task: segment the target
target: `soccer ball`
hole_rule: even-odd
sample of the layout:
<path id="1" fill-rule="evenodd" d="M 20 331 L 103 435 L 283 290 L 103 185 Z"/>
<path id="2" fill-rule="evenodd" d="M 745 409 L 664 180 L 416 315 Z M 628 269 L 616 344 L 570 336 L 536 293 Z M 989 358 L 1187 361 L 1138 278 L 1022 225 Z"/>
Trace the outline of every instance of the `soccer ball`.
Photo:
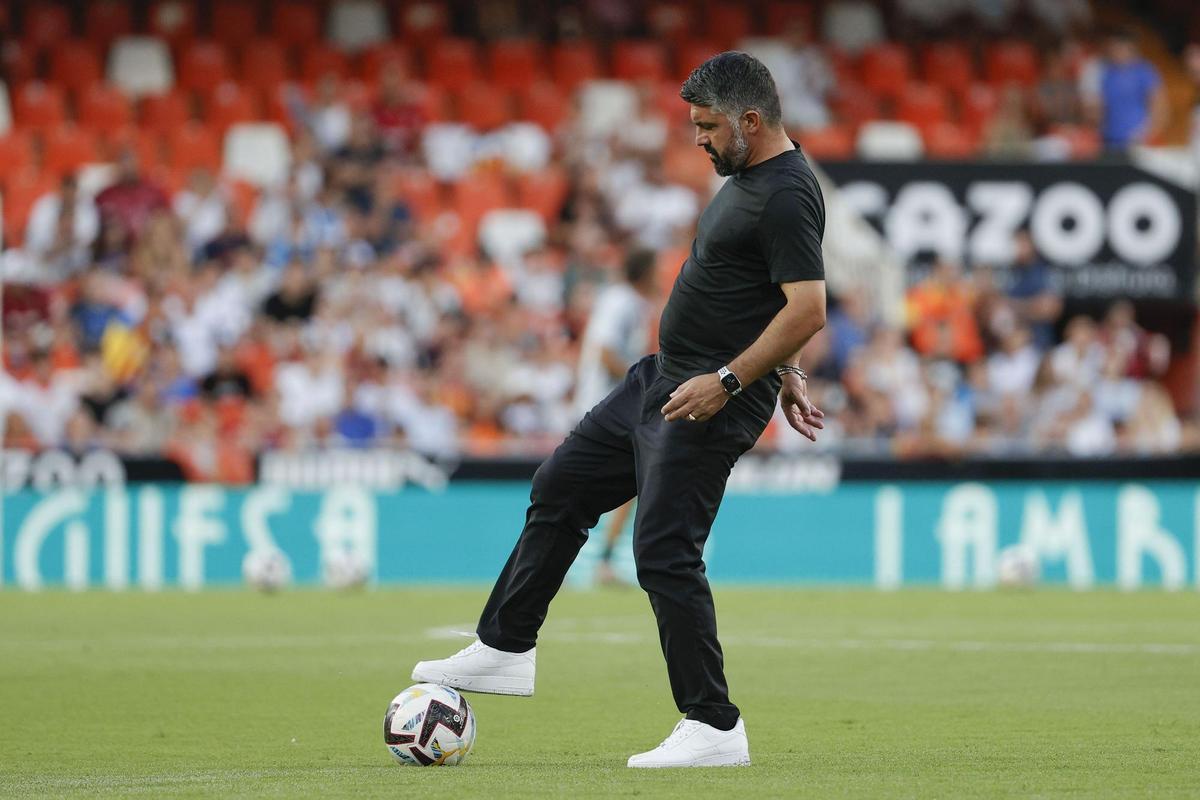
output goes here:
<path id="1" fill-rule="evenodd" d="M 390 753 L 400 764 L 418 766 L 448 766 L 460 764 L 466 759 L 474 743 L 476 732 L 475 715 L 465 697 L 453 688 L 427 683 L 412 686 L 397 695 L 389 706 L 384 722 L 384 741 Z"/>
<path id="2" fill-rule="evenodd" d="M 243 579 L 247 584 L 260 591 L 270 593 L 278 590 L 290 583 L 292 575 L 290 561 L 281 551 L 273 550 L 253 550 L 246 555 L 242 564 Z"/>
<path id="3" fill-rule="evenodd" d="M 1019 544 L 1005 548 L 998 553 L 996 565 L 998 582 L 1000 586 L 1009 588 L 1018 587 L 1028 587 L 1036 584 L 1040 576 L 1040 564 L 1037 554 L 1032 548 Z"/>
<path id="4" fill-rule="evenodd" d="M 356 554 L 348 551 L 338 551 L 325 558 L 323 562 L 323 578 L 326 585 L 330 588 L 340 590 L 349 590 L 361 588 L 367 583 L 370 571 L 365 560 Z"/>

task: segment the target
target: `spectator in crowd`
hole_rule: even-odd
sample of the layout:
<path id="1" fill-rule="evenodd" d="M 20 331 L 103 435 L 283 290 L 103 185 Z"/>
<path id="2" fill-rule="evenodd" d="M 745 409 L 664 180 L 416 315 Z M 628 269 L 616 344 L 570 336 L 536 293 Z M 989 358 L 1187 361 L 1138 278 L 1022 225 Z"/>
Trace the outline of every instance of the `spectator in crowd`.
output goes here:
<path id="1" fill-rule="evenodd" d="M 88 252 L 99 231 L 99 218 L 93 200 L 80 193 L 75 175 L 66 175 L 61 179 L 58 191 L 44 195 L 36 201 L 31 211 L 26 229 L 24 246 L 27 253 L 41 262 L 47 276 L 60 280 L 86 267 L 88 263 Z"/>
<path id="2" fill-rule="evenodd" d="M 176 424 L 176 414 L 174 406 L 162 402 L 155 381 L 145 380 L 137 383 L 136 394 L 115 404 L 108 412 L 104 420 L 105 425 L 113 431 L 108 444 L 118 452 L 132 456 L 151 457 L 158 456 L 164 451 L 174 432 Z"/>
<path id="3" fill-rule="evenodd" d="M 1158 72 L 1152 64 L 1140 55 L 1134 34 L 1127 30 L 1117 30 L 1110 35 L 1107 45 L 1106 56 L 1099 69 L 1099 107 L 1094 113 L 1098 115 L 1101 138 L 1106 146 L 1117 149 L 1148 143 L 1158 135 L 1167 121 L 1168 109 L 1166 93 Z"/>
<path id="4" fill-rule="evenodd" d="M 1017 313 L 1030 328 L 1033 344 L 1040 350 L 1047 350 L 1054 341 L 1054 324 L 1062 313 L 1062 300 L 1054 285 L 1054 280 L 1049 266 L 1039 258 L 1029 232 L 1022 229 L 1014 239 L 1014 259 L 1007 294 Z"/>
<path id="5" fill-rule="evenodd" d="M 423 102 L 421 86 L 408 78 L 402 65 L 394 62 L 385 67 L 381 72 L 378 96 L 371 111 L 374 123 L 380 133 L 381 140 L 388 153 L 404 161 L 410 160 L 416 155 L 420 132 L 428 121 Z"/>
<path id="6" fill-rule="evenodd" d="M 118 155 L 116 180 L 95 196 L 95 203 L 103 227 L 115 226 L 135 241 L 156 213 L 169 209 L 168 199 L 161 188 L 141 175 L 137 157 L 133 150 L 127 148 Z"/>
<path id="7" fill-rule="evenodd" d="M 1004 87 L 1001 96 L 999 109 L 987 125 L 984 137 L 984 147 L 987 154 L 995 158 L 1022 159 L 1028 158 L 1032 150 L 1033 128 L 1028 119 L 1025 93 L 1021 87 L 1015 84 Z"/>
<path id="8" fill-rule="evenodd" d="M 828 106 L 828 96 L 834 87 L 833 70 L 823 50 L 812 38 L 809 21 L 801 14 L 790 19 L 777 44 L 773 41 L 769 44 L 760 40 L 748 42 L 747 51 L 764 61 L 775 78 L 786 125 L 800 129 L 818 129 L 829 125 L 831 116 Z"/>
<path id="9" fill-rule="evenodd" d="M 1170 355 L 1170 344 L 1164 335 L 1149 333 L 1136 323 L 1134 306 L 1129 300 L 1122 300 L 1114 303 L 1106 312 L 1100 336 L 1101 341 L 1117 361 L 1123 374 L 1133 378 L 1144 379 L 1161 377 L 1169 365 Z"/>
<path id="10" fill-rule="evenodd" d="M 191 173 L 186 187 L 175 196 L 173 203 L 174 212 L 183 226 L 185 243 L 191 252 L 198 252 L 224 232 L 229 220 L 229 208 L 227 199 L 211 172 L 205 168 L 198 168 Z"/>
<path id="11" fill-rule="evenodd" d="M 1191 43 L 1185 48 L 1184 55 L 1185 68 L 1193 85 L 1193 104 L 1190 121 L 1189 141 L 1194 161 L 1200 171 L 1200 43 Z"/>
<path id="12" fill-rule="evenodd" d="M 973 312 L 974 294 L 969 282 L 964 279 L 959 264 L 948 259 L 938 259 L 929 271 L 928 275 L 908 292 L 906 300 L 906 314 L 914 348 L 922 355 L 944 357 L 963 363 L 976 362 L 983 354 L 983 346 Z"/>

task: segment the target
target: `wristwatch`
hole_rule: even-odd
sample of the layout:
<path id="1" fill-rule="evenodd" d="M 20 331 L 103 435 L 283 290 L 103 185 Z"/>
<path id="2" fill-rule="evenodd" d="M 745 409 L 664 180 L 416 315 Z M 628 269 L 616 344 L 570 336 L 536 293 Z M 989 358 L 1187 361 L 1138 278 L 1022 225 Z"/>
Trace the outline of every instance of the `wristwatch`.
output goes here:
<path id="1" fill-rule="evenodd" d="M 741 382 L 735 374 L 729 370 L 728 366 L 723 366 L 717 372 L 719 378 L 724 389 L 729 396 L 734 397 L 741 393 L 743 389 Z"/>

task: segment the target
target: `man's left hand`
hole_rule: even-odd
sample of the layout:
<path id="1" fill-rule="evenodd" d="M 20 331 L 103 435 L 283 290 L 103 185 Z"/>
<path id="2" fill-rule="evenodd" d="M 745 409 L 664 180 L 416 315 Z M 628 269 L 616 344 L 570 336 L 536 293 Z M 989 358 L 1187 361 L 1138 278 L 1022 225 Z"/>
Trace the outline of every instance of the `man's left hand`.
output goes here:
<path id="1" fill-rule="evenodd" d="M 670 395 L 670 400 L 660 409 L 668 422 L 681 419 L 693 422 L 702 421 L 712 417 L 723 408 L 729 398 L 716 373 L 709 373 L 694 377 L 676 388 Z"/>

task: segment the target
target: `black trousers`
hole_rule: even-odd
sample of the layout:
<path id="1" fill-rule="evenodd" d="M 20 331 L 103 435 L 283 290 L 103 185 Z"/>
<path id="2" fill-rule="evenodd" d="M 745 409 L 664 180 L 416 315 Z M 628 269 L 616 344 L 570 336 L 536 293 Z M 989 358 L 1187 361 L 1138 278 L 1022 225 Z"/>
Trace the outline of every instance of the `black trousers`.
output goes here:
<path id="1" fill-rule="evenodd" d="M 533 647 L 549 606 L 588 535 L 601 515 L 638 496 L 633 545 L 639 584 L 647 592 L 657 620 L 662 648 L 676 705 L 690 717 L 727 730 L 736 723 L 740 711 L 729 701 L 712 597 L 701 556 L 732 468 L 738 457 L 754 444 L 767 422 L 735 398 L 710 420 L 665 422 L 660 410 L 678 383 L 661 375 L 652 355 L 633 365 L 620 385 L 586 416 L 535 474 L 524 529 L 483 610 L 476 633 L 486 645 L 516 653 Z"/>

